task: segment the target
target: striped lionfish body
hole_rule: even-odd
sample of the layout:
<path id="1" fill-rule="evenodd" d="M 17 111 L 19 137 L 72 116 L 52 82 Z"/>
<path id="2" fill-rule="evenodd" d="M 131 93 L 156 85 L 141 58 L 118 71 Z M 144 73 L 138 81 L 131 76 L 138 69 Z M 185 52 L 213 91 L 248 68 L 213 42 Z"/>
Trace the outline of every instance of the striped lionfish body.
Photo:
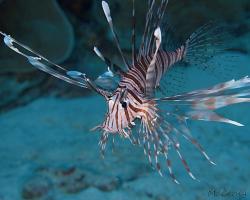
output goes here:
<path id="1" fill-rule="evenodd" d="M 102 127 L 105 131 L 115 133 L 123 133 L 128 136 L 123 129 L 128 128 L 134 124 L 133 121 L 137 118 L 142 119 L 146 123 L 150 123 L 153 119 L 157 118 L 156 106 L 156 102 L 152 99 L 148 99 L 145 94 L 146 90 L 146 78 L 147 70 L 153 57 L 152 55 L 150 56 L 144 56 L 131 67 L 127 72 L 123 74 L 120 82 L 117 88 L 112 97 L 108 99 L 108 115 Z M 161 77 L 170 66 L 179 61 L 183 58 L 185 48 L 181 48 L 174 52 L 170 52 L 159 51 L 156 58 L 155 69 L 156 67 L 156 81 L 159 84 Z"/>
<path id="2" fill-rule="evenodd" d="M 205 152 L 201 145 L 193 138 L 190 131 L 187 126 L 187 120 L 195 120 L 214 121 L 228 123 L 238 126 L 243 125 L 219 115 L 214 110 L 233 104 L 245 102 L 250 102 L 249 94 L 250 80 L 247 76 L 239 80 L 233 80 L 215 85 L 209 88 L 197 90 L 190 92 L 172 96 L 163 96 L 157 97 L 155 93 L 157 88 L 161 87 L 161 80 L 168 72 L 170 68 L 177 68 L 176 64 L 184 61 L 194 65 L 202 65 L 212 56 L 221 50 L 217 45 L 219 40 L 220 32 L 209 23 L 196 30 L 184 43 L 173 50 L 164 49 L 161 27 L 163 23 L 164 14 L 169 0 L 148 0 L 148 11 L 146 17 L 146 24 L 141 43 L 138 52 L 135 43 L 135 15 L 134 0 L 133 0 L 132 25 L 132 61 L 129 63 L 123 54 L 117 35 L 114 29 L 110 10 L 107 2 L 102 1 L 102 6 L 119 52 L 124 63 L 123 69 L 114 64 L 100 52 L 98 48 L 94 47 L 95 53 L 108 65 L 108 71 L 101 76 L 95 81 L 90 80 L 85 74 L 78 71 L 69 71 L 62 67 L 50 61 L 36 52 L 4 33 L 0 32 L 4 37 L 4 41 L 7 46 L 19 54 L 27 58 L 30 63 L 37 68 L 54 76 L 75 85 L 92 90 L 104 97 L 108 105 L 107 113 L 104 122 L 95 128 L 102 132 L 100 143 L 102 153 L 111 134 L 113 136 L 118 135 L 127 138 L 134 144 L 138 144 L 144 148 L 144 152 L 148 159 L 151 165 L 155 167 L 161 175 L 160 156 L 166 159 L 167 167 L 169 173 L 175 182 L 178 183 L 174 175 L 168 153 L 170 149 L 174 149 L 182 162 L 184 167 L 190 176 L 194 179 L 195 178 L 181 152 L 181 146 L 179 142 L 179 137 L 183 137 L 197 148 L 210 163 L 214 164 Z M 102 88 L 98 81 L 107 81 L 118 76 L 119 78 L 118 86 L 111 90 Z M 166 104 L 174 108 L 175 104 L 182 105 L 186 105 L 182 112 L 175 110 L 164 110 L 159 107 L 160 103 Z M 25 49 L 25 52 L 30 52 L 30 56 L 17 48 L 18 47 Z"/>

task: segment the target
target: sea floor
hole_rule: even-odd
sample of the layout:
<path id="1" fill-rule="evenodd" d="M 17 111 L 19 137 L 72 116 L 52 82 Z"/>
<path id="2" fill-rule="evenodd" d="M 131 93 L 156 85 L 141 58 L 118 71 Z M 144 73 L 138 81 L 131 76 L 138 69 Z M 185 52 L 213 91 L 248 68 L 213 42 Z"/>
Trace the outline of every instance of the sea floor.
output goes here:
<path id="1" fill-rule="evenodd" d="M 212 165 L 190 144 L 183 140 L 181 144 L 183 148 L 183 152 L 193 173 L 199 181 L 190 178 L 173 150 L 169 155 L 173 161 L 173 170 L 181 185 L 175 184 L 169 176 L 163 159 L 161 168 L 165 168 L 163 178 L 153 169 L 149 165 L 142 148 L 132 145 L 127 140 L 117 137 L 114 151 L 108 146 L 104 159 L 100 156 L 98 144 L 100 133 L 96 132 L 90 132 L 90 129 L 102 122 L 106 109 L 105 103 L 101 97 L 92 96 L 83 98 L 69 99 L 58 98 L 51 96 L 38 99 L 25 106 L 17 108 L 0 115 L 0 200 L 38 199 L 43 200 L 98 200 L 102 199 L 119 200 L 218 200 L 224 199 L 231 200 L 250 199 L 250 120 L 249 115 L 250 109 L 248 104 L 235 105 L 219 111 L 222 114 L 245 125 L 244 127 L 238 127 L 223 124 L 207 122 L 189 122 L 190 129 L 217 166 Z M 241 74 L 249 73 L 250 58 L 242 56 L 237 66 Z M 195 88 L 199 82 L 199 87 L 209 85 L 209 81 L 203 82 L 202 76 L 195 76 L 190 72 L 190 77 L 197 77 L 190 79 L 190 88 Z M 248 70 L 242 68 L 248 64 Z M 211 79 L 211 83 L 216 81 Z"/>

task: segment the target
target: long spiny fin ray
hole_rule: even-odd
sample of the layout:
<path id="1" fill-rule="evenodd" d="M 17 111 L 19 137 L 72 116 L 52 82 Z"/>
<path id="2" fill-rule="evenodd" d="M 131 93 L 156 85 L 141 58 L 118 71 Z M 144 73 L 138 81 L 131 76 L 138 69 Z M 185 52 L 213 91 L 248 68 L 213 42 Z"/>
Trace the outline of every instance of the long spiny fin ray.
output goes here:
<path id="1" fill-rule="evenodd" d="M 233 80 L 218 84 L 209 88 L 203 89 L 195 90 L 191 92 L 186 93 L 177 95 L 171 97 L 167 97 L 156 99 L 154 100 L 159 101 L 157 100 L 164 101 L 190 101 L 190 102 L 194 100 L 200 98 L 198 99 L 206 98 L 210 96 L 218 97 L 219 96 L 223 93 L 235 90 L 236 89 L 244 89 L 248 87 L 250 87 L 250 78 L 247 76 L 238 80 Z M 236 91 L 237 96 L 240 96 L 241 92 L 238 92 Z M 243 92 L 244 94 L 246 93 L 244 92 Z"/>
<path id="2" fill-rule="evenodd" d="M 164 119 L 163 121 L 171 131 L 173 130 L 175 134 L 182 136 L 188 141 L 196 147 L 204 156 L 211 164 L 215 165 L 215 164 L 210 158 L 207 154 L 204 149 L 198 141 L 194 139 L 192 135 L 187 126 L 187 119 L 189 118 L 182 114 L 181 115 L 176 112 L 172 112 L 161 110 L 160 112 L 162 116 L 161 118 Z M 177 126 L 174 127 L 174 126 L 170 124 L 169 116 L 174 118 L 174 121 L 178 122 Z"/>
<path id="3" fill-rule="evenodd" d="M 164 16 L 165 12 L 166 9 L 168 4 L 168 0 L 162 0 L 160 5 L 157 11 L 156 16 L 156 21 L 155 19 L 154 23 L 152 27 L 154 29 L 156 27 L 157 27 L 161 26 L 162 20 Z M 153 31 L 150 31 L 148 37 L 147 41 L 148 40 L 146 48 L 146 50 L 145 54 L 150 54 L 152 52 L 153 48 L 154 41 L 153 38 Z"/>
<path id="4" fill-rule="evenodd" d="M 166 121 L 162 119 L 164 118 L 159 117 L 161 118 L 158 118 L 159 122 L 155 121 L 155 128 L 157 128 L 157 130 L 152 131 L 153 133 L 158 130 L 159 132 L 158 136 L 160 134 L 166 138 L 165 142 L 159 142 L 162 140 L 156 139 L 159 141 L 154 141 L 160 144 L 157 144 L 157 145 L 161 144 L 162 152 L 164 155 L 166 159 L 167 166 L 169 171 L 169 173 L 171 177 L 176 184 L 180 184 L 179 183 L 176 178 L 174 174 L 171 166 L 171 162 L 169 158 L 168 157 L 168 147 L 171 143 L 171 145 L 175 145 L 176 143 L 170 134 L 170 131 L 167 130 L 169 127 L 168 125 L 166 128 L 166 131 L 163 127 L 165 126 L 160 126 L 160 122 L 161 124 Z"/>
<path id="5" fill-rule="evenodd" d="M 109 135 L 108 133 L 104 131 L 102 134 L 102 135 L 99 142 L 100 150 L 102 152 L 100 152 L 103 159 L 104 157 L 105 150 Z"/>
<path id="6" fill-rule="evenodd" d="M 150 133 L 152 136 L 154 152 L 155 164 L 157 170 L 161 177 L 162 175 L 163 177 L 161 170 L 160 164 L 158 159 L 158 155 L 160 150 L 159 149 L 159 145 L 161 144 L 159 138 L 157 131 L 154 131 L 150 130 Z"/>
<path id="7" fill-rule="evenodd" d="M 149 35 L 153 34 L 155 33 L 153 33 L 156 27 L 153 26 L 154 22 L 154 12 L 156 8 L 156 0 L 153 0 L 151 6 L 151 7 L 148 13 L 149 13 L 148 24 L 146 24 L 147 26 L 145 27 L 146 31 L 145 37 L 144 40 L 144 47 L 142 51 L 145 56 L 147 51 L 149 44 L 148 46 L 148 41 L 149 41 L 148 39 Z"/>
<path id="8" fill-rule="evenodd" d="M 155 0 L 151 0 L 153 1 L 148 1 L 148 5 L 149 7 L 148 11 L 146 15 L 146 23 L 143 35 L 142 40 L 139 51 L 139 55 L 140 57 L 146 52 L 144 52 L 146 40 L 146 36 L 148 33 L 150 25 L 151 20 L 153 13 L 154 3 L 155 5 Z"/>
<path id="9" fill-rule="evenodd" d="M 4 36 L 4 43 L 11 49 L 17 53 L 25 57 L 32 65 L 40 70 L 41 70 L 54 76 L 67 82 L 84 88 L 88 88 L 87 78 L 86 78 L 85 74 L 84 74 L 80 72 L 74 73 L 76 75 L 71 77 L 72 73 L 64 68 L 56 64 L 49 60 L 30 48 L 19 42 L 10 36 L 2 32 L 0 32 L 0 34 Z M 16 47 L 13 45 L 15 44 L 33 54 L 33 55 L 28 55 L 22 52 Z M 43 63 L 44 62 L 45 62 L 52 66 L 53 66 L 62 71 L 63 72 L 60 72 Z M 77 78 L 76 76 L 77 73 Z"/>
<path id="10" fill-rule="evenodd" d="M 175 102 L 180 106 L 184 103 L 183 105 L 189 106 L 189 110 L 185 112 L 185 116 L 190 119 L 196 120 L 209 121 L 214 121 L 227 123 L 238 126 L 243 126 L 241 123 L 225 118 L 221 116 L 214 112 L 217 109 L 230 105 L 239 103 L 250 102 L 250 93 L 249 89 L 245 89 L 250 87 L 250 78 L 246 77 L 236 81 L 234 80 L 219 84 L 207 89 L 198 90 L 183 94 L 172 97 L 168 97 L 159 99 L 160 101 Z"/>
<path id="11" fill-rule="evenodd" d="M 171 116 L 175 118 L 179 125 L 174 130 L 177 134 L 182 136 L 188 141 L 196 147 L 200 152 L 211 164 L 216 165 L 207 154 L 204 149 L 199 142 L 195 139 L 194 139 L 187 126 L 187 121 L 186 123 L 187 117 L 185 116 L 180 115 L 175 112 L 175 113 L 165 111 L 167 112 L 162 113 L 165 119 L 166 118 L 167 120 L 167 117 Z M 168 124 L 169 128 L 171 126 L 172 128 L 172 125 Z"/>
<path id="12" fill-rule="evenodd" d="M 58 68 L 64 71 L 68 71 L 67 70 L 53 62 L 44 57 L 37 52 L 23 44 L 11 37 L 11 36 L 4 33 L 0 31 L 0 33 L 3 37 L 4 35 L 4 43 L 10 48 L 21 55 L 24 55 L 22 56 L 26 57 L 26 55 L 18 50 L 16 47 L 14 47 L 13 43 L 17 44 L 19 46 L 35 55 L 40 58 L 44 60 L 50 64 L 57 67 Z"/>
<path id="13" fill-rule="evenodd" d="M 101 61 L 102 59 L 107 65 L 108 66 L 112 65 L 111 64 L 111 62 L 109 60 L 105 59 L 105 57 L 103 55 L 95 45 L 94 49 L 93 49 L 96 54 L 100 59 L 101 57 Z"/>
<path id="14" fill-rule="evenodd" d="M 195 180 L 199 180 L 197 179 L 196 179 L 194 175 L 192 173 L 185 159 L 182 155 L 180 151 L 180 145 L 176 138 L 174 137 L 176 136 L 170 136 L 170 133 L 169 136 L 170 137 L 172 142 L 173 142 L 173 145 L 183 165 L 190 177 Z M 172 130 L 176 135 L 178 132 L 178 130 L 177 129 L 173 127 Z M 172 126 L 170 123 L 167 123 L 167 127 Z"/>
<path id="15" fill-rule="evenodd" d="M 240 123 L 223 117 L 214 112 L 210 111 L 204 111 L 200 110 L 202 111 L 191 111 L 187 113 L 187 116 L 191 119 L 196 120 L 207 121 L 211 121 L 222 122 L 230 124 L 237 126 L 244 126 L 244 125 Z"/>
<path id="16" fill-rule="evenodd" d="M 188 165 L 186 160 L 185 159 L 182 155 L 180 151 L 180 145 L 179 143 L 173 134 L 179 134 L 179 130 L 175 128 L 166 120 L 165 121 L 163 115 L 161 118 L 161 122 L 158 124 L 157 122 L 157 126 L 160 127 L 160 126 L 165 127 L 165 131 L 164 128 L 160 128 L 161 132 L 161 134 L 166 136 L 166 140 L 167 142 L 170 141 L 172 145 L 175 149 L 184 167 L 191 178 L 195 180 L 198 180 L 193 174 L 190 169 Z M 166 130 L 170 129 L 169 130 L 169 131 Z"/>
<path id="17" fill-rule="evenodd" d="M 129 69 L 129 65 L 121 49 L 119 40 L 118 39 L 116 32 L 115 33 L 112 19 L 109 6 L 107 2 L 106 1 L 102 1 L 102 7 L 107 20 L 109 25 L 115 41 L 117 47 L 122 58 L 126 68 Z"/>
<path id="18" fill-rule="evenodd" d="M 132 17 L 132 35 L 131 39 L 132 45 L 132 63 L 133 67 L 135 65 L 136 57 L 136 37 L 135 28 L 136 24 L 135 11 L 135 0 L 133 0 L 133 4 Z"/>
<path id="19" fill-rule="evenodd" d="M 146 148 L 144 145 L 144 152 L 149 155 L 148 156 L 150 164 L 151 165 L 153 165 L 151 155 L 152 157 L 152 153 L 148 151 L 151 147 L 152 144 L 153 145 L 155 161 L 155 166 L 161 176 L 162 174 L 159 160 L 158 159 L 158 152 L 162 152 L 165 156 L 167 165 L 169 172 L 170 175 L 175 183 L 179 184 L 172 170 L 170 158 L 169 160 L 168 155 L 168 147 L 167 147 L 169 144 L 174 147 L 184 167 L 191 178 L 195 180 L 199 181 L 193 174 L 190 169 L 187 163 L 187 162 L 181 153 L 180 149 L 180 145 L 179 143 L 173 134 L 184 135 L 184 134 L 180 132 L 182 131 L 177 129 L 168 122 L 163 116 L 159 116 L 158 120 L 154 122 L 154 126 L 156 129 L 147 127 L 147 132 L 141 131 L 146 135 L 147 135 L 148 146 Z M 202 149 L 201 151 L 210 162 L 213 163 L 210 159 L 206 154 L 203 149 L 199 146 L 200 149 Z M 166 140 L 162 142 L 161 136 L 165 136 Z M 150 146 L 149 142 L 152 142 Z M 144 142 L 145 144 L 145 139 Z"/>
<path id="20" fill-rule="evenodd" d="M 97 56 L 103 61 L 104 61 L 108 68 L 112 70 L 112 72 L 118 73 L 119 74 L 123 73 L 123 71 L 119 66 L 115 64 L 109 59 L 103 55 L 99 49 L 95 46 L 94 49 L 93 49 Z"/>
<path id="21" fill-rule="evenodd" d="M 156 49 L 152 59 L 149 66 L 147 70 L 146 79 L 146 96 L 152 97 L 155 90 L 156 84 L 156 75 L 155 71 L 156 65 L 155 67 L 156 61 L 156 57 L 160 47 L 162 39 L 161 36 L 161 31 L 159 26 L 155 31 L 154 33 L 156 40 Z"/>
<path id="22" fill-rule="evenodd" d="M 216 165 L 207 154 L 204 149 L 199 142 L 195 139 L 194 139 L 189 130 L 189 129 L 185 126 L 179 128 L 182 128 L 181 134 L 182 133 L 184 138 L 193 144 L 203 155 L 211 164 Z M 187 132 L 188 130 L 188 134 Z"/>
<path id="23" fill-rule="evenodd" d="M 77 71 L 69 71 L 62 67 L 54 63 L 38 53 L 30 48 L 19 42 L 10 36 L 2 32 L 0 32 L 0 34 L 4 36 L 4 43 L 11 49 L 17 53 L 21 55 L 27 59 L 29 63 L 38 69 L 52 75 L 53 76 L 57 78 L 65 81 L 69 83 L 80 87 L 87 88 L 103 96 L 105 96 L 109 93 L 99 88 L 88 78 L 86 76 L 84 73 Z M 29 55 L 21 51 L 16 47 L 13 45 L 16 44 L 20 47 L 24 49 L 34 55 Z M 54 68 L 51 67 L 53 66 Z"/>
<path id="24" fill-rule="evenodd" d="M 183 156 L 180 151 L 180 145 L 178 141 L 174 135 L 172 137 L 171 134 L 168 134 L 169 137 L 172 142 L 175 149 L 184 167 L 191 178 L 195 180 L 199 181 L 193 174 L 190 169 L 185 158 Z M 180 135 L 178 134 L 182 135 L 179 130 L 170 124 L 167 120 L 163 120 L 163 124 L 167 125 L 166 126 L 166 128 L 170 128 L 170 130 L 174 133 L 172 134 Z"/>
<path id="25" fill-rule="evenodd" d="M 153 52 L 154 47 L 154 43 L 153 39 L 154 31 L 157 27 L 161 25 L 162 21 L 168 2 L 168 0 L 161 0 L 161 2 L 158 8 L 157 9 L 157 4 L 155 0 L 151 0 L 153 1 L 148 1 L 148 11 L 146 15 L 146 23 L 143 35 L 142 40 L 139 51 L 139 57 L 147 55 Z"/>
<path id="26" fill-rule="evenodd" d="M 145 135 L 146 133 L 145 138 L 147 143 L 146 146 L 148 158 L 149 162 L 151 167 L 154 168 L 152 161 L 151 145 L 150 138 L 151 138 L 150 135 L 149 130 L 147 125 L 145 123 Z"/>
<path id="27" fill-rule="evenodd" d="M 190 168 L 187 163 L 187 162 L 181 153 L 180 150 L 179 146 L 175 145 L 175 148 L 178 155 L 184 167 L 191 178 L 195 180 L 198 180 L 193 174 L 190 169 Z"/>
<path id="28" fill-rule="evenodd" d="M 171 162 L 168 157 L 167 152 L 165 152 L 164 155 L 166 159 L 166 163 L 168 168 L 169 173 L 171 177 L 176 184 L 180 184 L 178 180 L 176 178 L 173 172 Z"/>

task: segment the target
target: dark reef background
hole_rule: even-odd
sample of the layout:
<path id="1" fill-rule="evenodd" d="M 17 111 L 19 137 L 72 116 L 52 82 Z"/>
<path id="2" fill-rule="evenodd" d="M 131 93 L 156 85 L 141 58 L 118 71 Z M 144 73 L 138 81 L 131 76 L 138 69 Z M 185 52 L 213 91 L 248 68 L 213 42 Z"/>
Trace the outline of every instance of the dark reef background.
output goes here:
<path id="1" fill-rule="evenodd" d="M 217 124 L 195 123 L 190 126 L 194 133 L 217 163 L 215 167 L 211 166 L 192 148 L 187 145 L 186 149 L 189 162 L 195 173 L 201 182 L 191 180 L 176 159 L 176 174 L 181 180 L 181 186 L 175 185 L 168 176 L 162 178 L 149 167 L 141 149 L 131 145 L 126 141 L 121 139 L 117 142 L 119 146 L 113 155 L 108 149 L 108 154 L 104 160 L 99 156 L 98 145 L 99 133 L 90 133 L 90 129 L 102 121 L 106 109 L 103 99 L 94 96 L 91 92 L 65 83 L 35 69 L 26 60 L 10 50 L 5 46 L 1 37 L 0 48 L 0 200 L 14 200 L 18 199 L 33 200 L 83 200 L 109 199 L 118 200 L 136 199 L 151 200 L 193 199 L 197 200 L 218 199 L 250 199 L 250 193 L 250 155 L 250 132 L 249 105 L 236 105 L 221 111 L 236 120 L 243 122 L 246 126 L 241 128 Z M 0 0 L 0 30 L 10 35 L 53 61 L 66 67 L 84 72 L 90 77 L 94 79 L 106 70 L 105 66 L 93 52 L 93 47 L 98 46 L 106 55 L 117 63 L 123 64 L 115 47 L 109 27 L 103 13 L 100 0 Z M 184 40 L 195 30 L 200 26 L 212 20 L 219 21 L 227 25 L 230 31 L 231 40 L 227 41 L 230 47 L 228 51 L 210 61 L 212 65 L 219 62 L 222 67 L 228 65 L 233 66 L 230 79 L 237 78 L 248 75 L 250 71 L 250 0 L 170 0 L 166 14 L 167 18 L 177 37 Z M 122 48 L 129 59 L 131 49 L 131 22 L 132 0 L 108 0 L 115 28 L 119 37 Z M 218 72 L 216 76 L 207 75 L 203 72 L 190 70 L 187 75 L 190 82 L 187 88 L 197 89 L 203 86 L 207 86 L 223 80 Z M 143 32 L 147 7 L 147 0 L 135 0 L 137 25 L 136 30 L 138 46 Z"/>

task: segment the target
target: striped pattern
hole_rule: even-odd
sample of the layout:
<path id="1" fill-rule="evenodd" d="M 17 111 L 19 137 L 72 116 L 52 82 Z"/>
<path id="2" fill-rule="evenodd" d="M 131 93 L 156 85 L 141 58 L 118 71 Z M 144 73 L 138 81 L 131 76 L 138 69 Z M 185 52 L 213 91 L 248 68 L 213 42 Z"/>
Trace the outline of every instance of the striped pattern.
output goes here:
<path id="1" fill-rule="evenodd" d="M 160 120 L 164 121 L 164 118 L 159 115 L 158 109 L 154 100 L 146 98 L 145 92 L 146 90 L 146 76 L 153 57 L 152 53 L 151 55 L 142 56 L 140 60 L 137 60 L 127 73 L 123 73 L 118 87 L 111 97 L 108 100 L 108 110 L 106 118 L 101 127 L 103 131 L 103 134 L 100 142 L 101 152 L 103 152 L 107 141 L 108 133 L 114 134 L 119 133 L 122 137 L 129 138 L 133 144 L 142 144 L 144 148 L 144 152 L 147 156 L 150 163 L 153 167 L 153 159 L 154 157 L 155 167 L 162 176 L 161 168 L 158 157 L 159 152 L 163 152 L 167 161 L 167 165 L 170 174 L 176 183 L 178 183 L 172 171 L 170 160 L 167 157 L 167 152 L 169 140 L 168 132 L 165 130 L 169 127 L 165 121 L 165 126 L 162 127 Z M 162 77 L 171 66 L 177 62 L 181 61 L 185 55 L 185 47 L 181 45 L 181 47 L 172 52 L 166 52 L 162 50 L 159 50 L 155 58 L 155 63 L 156 83 L 155 87 L 157 87 Z M 132 132 L 132 128 L 135 124 L 134 122 L 136 118 L 141 119 L 142 126 L 139 130 L 139 135 L 136 139 Z M 190 176 L 194 177 L 190 171 L 183 157 L 181 157 L 184 165 Z M 124 98 L 124 91 L 126 91 L 126 94 Z M 180 152 L 178 156 L 181 156 Z"/>
<path id="2" fill-rule="evenodd" d="M 155 0 L 148 0 L 148 11 L 146 15 L 146 22 L 142 40 L 139 50 L 139 58 L 143 57 L 144 55 L 148 55 L 152 53 L 153 51 L 154 37 L 153 35 L 156 28 L 162 25 L 162 23 L 166 9 L 168 4 L 168 0 L 161 0 L 160 2 Z"/>
<path id="3" fill-rule="evenodd" d="M 132 17 L 132 35 L 131 39 L 132 47 L 132 65 L 136 64 L 135 63 L 136 57 L 136 51 L 135 53 L 136 49 L 136 43 L 135 45 L 136 40 L 135 27 L 136 23 L 135 12 L 135 0 L 133 0 L 133 4 Z"/>
<path id="4" fill-rule="evenodd" d="M 130 128 L 133 124 L 133 121 L 137 118 L 143 119 L 146 120 L 150 120 L 155 117 L 155 105 L 153 101 L 145 101 L 136 90 L 135 92 L 132 87 L 123 82 L 116 91 L 113 96 L 109 99 L 108 104 L 108 113 L 106 118 L 103 124 L 103 130 L 112 133 L 117 133 L 117 132 L 126 137 L 130 136 L 129 135 L 126 129 Z M 126 102 L 126 107 L 122 107 L 122 103 L 120 100 L 122 91 L 126 88 L 127 92 L 125 99 L 124 97 L 124 102 Z M 122 85 L 125 84 L 126 86 Z"/>
<path id="5" fill-rule="evenodd" d="M 163 76 L 172 65 L 180 61 L 184 58 L 185 54 L 185 48 L 186 47 L 182 46 L 181 47 L 172 52 L 166 52 L 163 50 L 159 50 L 157 55 L 156 58 L 155 68 L 156 78 L 156 83 L 155 87 L 159 86 L 160 81 Z M 146 74 L 151 61 L 153 57 L 153 55 L 146 55 L 136 62 L 134 66 L 125 74 L 122 81 L 133 82 L 139 82 L 139 84 L 135 85 L 134 86 L 136 90 L 141 92 L 142 93 L 146 92 L 145 91 L 146 83 Z"/>
<path id="6" fill-rule="evenodd" d="M 103 130 L 114 133 L 118 132 L 123 134 L 124 130 L 130 126 L 136 117 L 146 119 L 146 120 L 155 118 L 154 109 L 154 103 L 149 101 L 145 98 L 146 76 L 147 70 L 150 63 L 152 59 L 152 55 L 148 56 L 144 56 L 141 60 L 136 62 L 127 73 L 124 73 L 117 89 L 114 93 L 112 97 L 108 101 L 108 112 L 107 117 L 103 125 Z M 156 68 L 158 82 L 162 76 L 172 64 L 182 59 L 184 49 L 182 46 L 180 49 L 170 53 L 165 52 L 161 50 L 157 53 L 155 66 Z M 122 91 L 127 90 L 127 95 L 125 99 L 127 106 L 126 108 L 123 108 L 120 100 Z"/>

